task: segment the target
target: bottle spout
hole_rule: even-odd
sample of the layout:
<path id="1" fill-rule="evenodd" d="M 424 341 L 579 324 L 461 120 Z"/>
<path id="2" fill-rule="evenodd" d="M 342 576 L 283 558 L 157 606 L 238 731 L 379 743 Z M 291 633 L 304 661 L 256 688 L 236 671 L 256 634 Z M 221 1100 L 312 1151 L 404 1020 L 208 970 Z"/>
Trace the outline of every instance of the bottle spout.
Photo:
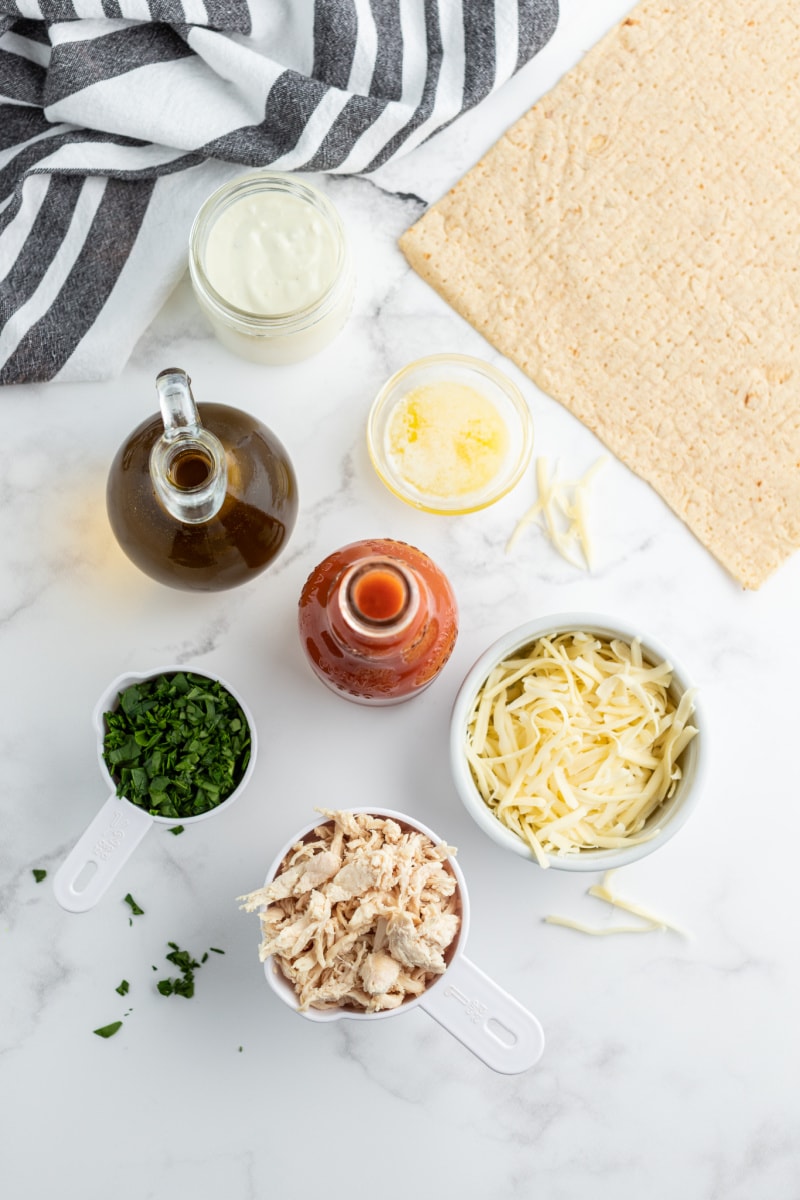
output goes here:
<path id="1" fill-rule="evenodd" d="M 227 464 L 225 451 L 218 437 L 203 425 L 191 391 L 191 381 L 187 373 L 179 368 L 168 368 L 157 374 L 156 385 L 164 427 L 163 435 L 153 444 L 150 457 L 150 474 L 155 493 L 165 508 L 175 519 L 185 523 L 198 524 L 211 519 L 221 508 L 227 490 Z"/>
<path id="2" fill-rule="evenodd" d="M 164 428 L 164 436 L 169 442 L 182 435 L 192 434 L 201 428 L 197 409 L 191 389 L 191 380 L 186 371 L 180 368 L 169 367 L 163 370 L 156 376 L 156 386 Z"/>
<path id="3" fill-rule="evenodd" d="M 345 624 L 352 632 L 373 642 L 393 640 L 407 631 L 420 616 L 421 599 L 419 586 L 413 574 L 399 561 L 378 556 L 368 556 L 355 562 L 343 575 L 338 591 L 340 613 Z"/>

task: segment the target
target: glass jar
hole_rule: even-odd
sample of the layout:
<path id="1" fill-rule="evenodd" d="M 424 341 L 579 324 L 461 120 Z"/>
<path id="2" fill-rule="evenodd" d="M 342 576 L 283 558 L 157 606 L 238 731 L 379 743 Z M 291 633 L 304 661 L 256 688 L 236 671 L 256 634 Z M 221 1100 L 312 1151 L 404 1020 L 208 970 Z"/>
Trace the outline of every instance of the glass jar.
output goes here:
<path id="1" fill-rule="evenodd" d="M 282 365 L 310 357 L 324 348 L 343 328 L 352 306 L 354 283 L 352 259 L 343 226 L 334 205 L 321 191 L 291 176 L 266 171 L 253 173 L 223 185 L 203 203 L 194 221 L 189 240 L 189 271 L 195 295 L 220 341 L 233 352 L 249 360 L 268 365 Z"/>
<path id="2" fill-rule="evenodd" d="M 431 684 L 448 661 L 457 637 L 457 604 L 447 577 L 425 553 L 400 541 L 370 538 L 341 548 L 320 563 L 306 581 L 299 600 L 298 621 L 301 643 L 313 671 L 328 687 L 346 698 L 364 704 L 388 705 L 409 699 Z"/>

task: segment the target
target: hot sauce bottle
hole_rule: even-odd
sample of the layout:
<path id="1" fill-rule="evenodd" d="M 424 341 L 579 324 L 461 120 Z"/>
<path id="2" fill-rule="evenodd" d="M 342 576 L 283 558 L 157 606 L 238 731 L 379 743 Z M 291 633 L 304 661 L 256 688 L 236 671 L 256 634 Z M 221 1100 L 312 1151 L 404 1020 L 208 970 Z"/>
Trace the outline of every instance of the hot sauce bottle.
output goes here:
<path id="1" fill-rule="evenodd" d="M 429 685 L 442 670 L 454 647 L 457 634 L 457 604 L 450 585 L 442 571 L 423 552 L 404 543 L 387 539 L 368 539 L 347 545 L 330 555 L 309 575 L 300 596 L 298 617 L 301 642 L 313 670 L 326 685 L 348 699 L 364 704 L 385 705 L 407 700 Z"/>

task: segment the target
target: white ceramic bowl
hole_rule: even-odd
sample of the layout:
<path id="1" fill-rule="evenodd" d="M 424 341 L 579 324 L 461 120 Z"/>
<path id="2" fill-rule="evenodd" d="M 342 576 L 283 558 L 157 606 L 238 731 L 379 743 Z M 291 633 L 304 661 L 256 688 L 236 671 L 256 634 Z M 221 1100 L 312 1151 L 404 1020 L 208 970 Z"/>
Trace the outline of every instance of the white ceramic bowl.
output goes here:
<path id="1" fill-rule="evenodd" d="M 671 693 L 676 702 L 692 686 L 685 671 L 672 654 L 655 639 L 604 615 L 587 612 L 573 612 L 546 616 L 517 627 L 498 639 L 480 656 L 463 681 L 453 707 L 450 732 L 450 754 L 452 773 L 458 793 L 467 810 L 482 830 L 500 846 L 534 862 L 536 858 L 528 844 L 498 819 L 483 799 L 475 783 L 464 750 L 468 722 L 478 693 L 492 669 L 502 661 L 545 635 L 580 631 L 609 639 L 618 639 L 630 643 L 639 636 L 644 659 L 652 663 L 669 662 L 673 670 Z M 677 833 L 695 808 L 701 791 L 705 762 L 705 726 L 700 703 L 695 699 L 691 722 L 699 731 L 685 748 L 680 759 L 682 775 L 674 792 L 650 817 L 644 829 L 659 829 L 651 839 L 620 849 L 588 849 L 569 856 L 548 855 L 549 866 L 564 871 L 603 871 L 620 867 L 653 853 Z"/>

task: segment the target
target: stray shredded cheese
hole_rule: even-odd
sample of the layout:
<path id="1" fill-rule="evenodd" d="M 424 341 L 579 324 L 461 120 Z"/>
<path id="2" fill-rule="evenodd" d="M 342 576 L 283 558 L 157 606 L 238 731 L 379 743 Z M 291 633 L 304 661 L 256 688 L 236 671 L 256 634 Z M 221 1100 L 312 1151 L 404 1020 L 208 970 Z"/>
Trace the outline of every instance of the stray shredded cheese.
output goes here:
<path id="1" fill-rule="evenodd" d="M 605 873 L 601 884 L 590 887 L 587 894 L 603 900 L 613 906 L 642 918 L 644 924 L 607 927 L 590 926 L 572 919 L 548 914 L 544 919 L 545 923 L 561 926 L 594 936 L 603 936 L 620 933 L 641 933 L 670 930 L 683 936 L 687 936 L 683 929 L 633 902 L 625 900 L 615 894 L 610 887 L 610 880 L 617 871 L 611 870 Z"/>
<path id="2" fill-rule="evenodd" d="M 478 792 L 495 816 L 529 845 L 540 865 L 547 868 L 549 855 L 575 855 L 583 849 L 627 847 L 651 839 L 658 831 L 649 819 L 674 792 L 681 775 L 679 756 L 697 731 L 688 721 L 693 709 L 693 690 L 682 695 L 677 705 L 671 693 L 672 669 L 669 663 L 651 664 L 644 660 L 639 641 L 606 640 L 580 631 L 542 637 L 496 666 L 480 688 L 467 724 L 465 751 Z"/>
<path id="3" fill-rule="evenodd" d="M 588 895 L 601 899 L 617 908 L 639 917 L 650 924 L 653 928 L 663 930 L 669 929 L 684 936 L 686 932 L 679 927 L 638 904 L 624 899 L 615 894 L 610 886 L 610 879 L 616 873 L 613 871 L 607 871 L 604 876 L 601 884 L 595 885 L 588 889 Z"/>
<path id="4" fill-rule="evenodd" d="M 596 936 L 630 933 L 648 933 L 660 928 L 660 926 L 653 924 L 617 926 L 613 927 L 595 927 L 567 918 L 549 915 L 544 918 L 546 923 L 565 927 L 586 934 Z"/>
<path id="5" fill-rule="evenodd" d="M 591 570 L 594 562 L 594 553 L 589 534 L 587 519 L 587 496 L 589 484 L 607 459 L 604 455 L 592 465 L 582 478 L 576 481 L 563 481 L 558 479 L 558 462 L 556 462 L 552 475 L 548 478 L 548 459 L 540 457 L 536 460 L 537 500 L 519 520 L 506 545 L 506 554 L 510 552 L 527 526 L 535 522 L 542 528 L 554 546 L 565 559 L 578 568 Z M 576 544 L 581 548 L 582 560 L 572 552 Z"/>

